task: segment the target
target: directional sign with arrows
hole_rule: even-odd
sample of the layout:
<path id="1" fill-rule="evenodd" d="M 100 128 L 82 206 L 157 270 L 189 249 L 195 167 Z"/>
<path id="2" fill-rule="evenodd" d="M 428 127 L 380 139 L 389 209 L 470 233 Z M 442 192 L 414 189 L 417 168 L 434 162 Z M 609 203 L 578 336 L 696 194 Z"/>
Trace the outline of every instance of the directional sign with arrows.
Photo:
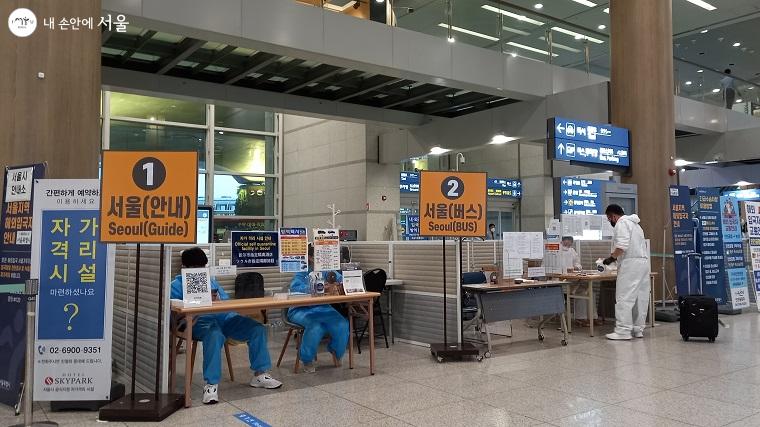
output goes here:
<path id="1" fill-rule="evenodd" d="M 562 177 L 560 183 L 560 201 L 562 214 L 589 215 L 594 215 L 601 214 L 602 196 L 602 186 L 605 181 L 588 179 L 576 177 Z"/>
<path id="2" fill-rule="evenodd" d="M 606 124 L 592 123 L 555 117 L 548 119 L 547 127 L 548 134 L 547 139 L 550 144 L 549 156 L 554 159 L 568 161 L 598 164 L 609 166 L 630 167 L 629 133 L 628 129 L 616 127 Z"/>

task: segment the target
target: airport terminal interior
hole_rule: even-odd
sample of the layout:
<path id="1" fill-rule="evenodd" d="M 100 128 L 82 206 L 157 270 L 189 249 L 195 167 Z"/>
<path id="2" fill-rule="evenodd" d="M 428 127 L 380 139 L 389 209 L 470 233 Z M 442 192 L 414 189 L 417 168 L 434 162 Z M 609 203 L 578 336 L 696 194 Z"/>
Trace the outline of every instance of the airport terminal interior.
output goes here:
<path id="1" fill-rule="evenodd" d="M 0 425 L 86 426 L 760 426 L 760 41 L 760 0 L 41 0 L 2 1 L 8 27 L 0 30 L 0 165 L 3 169 L 0 226 Z"/>

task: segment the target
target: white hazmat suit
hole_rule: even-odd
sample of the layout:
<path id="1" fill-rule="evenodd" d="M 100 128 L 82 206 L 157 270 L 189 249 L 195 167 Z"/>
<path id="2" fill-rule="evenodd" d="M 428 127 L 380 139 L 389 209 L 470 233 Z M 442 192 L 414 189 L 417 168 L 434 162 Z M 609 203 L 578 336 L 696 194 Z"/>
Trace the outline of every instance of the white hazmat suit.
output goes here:
<path id="1" fill-rule="evenodd" d="M 641 219 L 635 214 L 620 217 L 614 227 L 614 247 L 623 250 L 623 254 L 617 259 L 618 267 L 616 285 L 616 304 L 615 308 L 616 322 L 615 333 L 626 336 L 643 333 L 649 304 L 650 288 L 650 267 L 649 254 L 642 229 L 639 224 Z"/>

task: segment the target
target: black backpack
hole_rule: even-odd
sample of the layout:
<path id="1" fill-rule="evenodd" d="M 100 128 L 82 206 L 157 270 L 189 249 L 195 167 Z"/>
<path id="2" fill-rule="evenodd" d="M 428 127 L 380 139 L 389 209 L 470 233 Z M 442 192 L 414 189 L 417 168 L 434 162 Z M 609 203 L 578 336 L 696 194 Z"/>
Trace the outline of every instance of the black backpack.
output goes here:
<path id="1" fill-rule="evenodd" d="M 260 298 L 265 296 L 264 279 L 260 273 L 256 272 L 245 272 L 237 275 L 235 281 L 235 299 L 256 298 Z"/>

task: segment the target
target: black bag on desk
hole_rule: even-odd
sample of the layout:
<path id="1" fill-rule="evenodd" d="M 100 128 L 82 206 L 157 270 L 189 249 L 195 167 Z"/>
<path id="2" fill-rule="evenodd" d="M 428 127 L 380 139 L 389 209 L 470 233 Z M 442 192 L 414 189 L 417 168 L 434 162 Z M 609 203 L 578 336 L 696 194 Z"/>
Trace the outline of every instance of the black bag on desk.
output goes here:
<path id="1" fill-rule="evenodd" d="M 684 341 L 688 341 L 692 337 L 704 337 L 709 339 L 709 341 L 714 342 L 718 334 L 718 305 L 713 297 L 701 295 L 690 295 L 683 297 L 679 297 L 680 323 L 680 333 Z"/>

